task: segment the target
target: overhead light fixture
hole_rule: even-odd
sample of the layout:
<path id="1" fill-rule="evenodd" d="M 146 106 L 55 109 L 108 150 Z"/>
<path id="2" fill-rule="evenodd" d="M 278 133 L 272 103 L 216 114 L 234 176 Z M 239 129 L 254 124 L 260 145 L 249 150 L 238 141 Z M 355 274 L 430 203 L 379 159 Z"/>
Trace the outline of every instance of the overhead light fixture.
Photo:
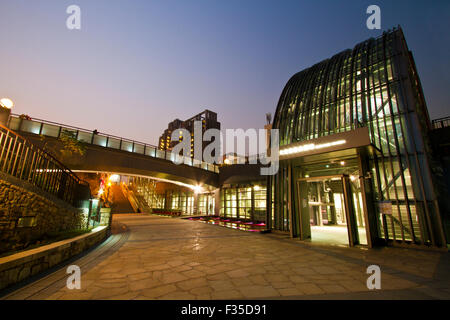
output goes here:
<path id="1" fill-rule="evenodd" d="M 203 188 L 200 186 L 198 185 L 193 187 L 194 193 L 198 194 L 199 193 L 203 192 Z"/>
<path id="2" fill-rule="evenodd" d="M 341 145 L 346 143 L 346 140 L 338 140 L 332 142 L 320 144 L 313 144 L 315 143 L 301 145 L 288 148 L 280 150 L 280 155 L 285 155 L 301 153 L 309 151 L 315 150 L 332 147 L 332 146 Z"/>

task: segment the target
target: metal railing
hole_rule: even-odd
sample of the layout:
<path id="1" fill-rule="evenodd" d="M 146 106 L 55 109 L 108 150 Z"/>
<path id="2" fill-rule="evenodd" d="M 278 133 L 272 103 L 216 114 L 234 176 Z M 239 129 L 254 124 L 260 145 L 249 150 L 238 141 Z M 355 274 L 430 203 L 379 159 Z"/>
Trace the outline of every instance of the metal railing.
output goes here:
<path id="1" fill-rule="evenodd" d="M 443 128 L 448 127 L 450 126 L 450 116 L 446 117 L 433 120 L 432 121 L 432 125 L 433 129 L 439 129 Z"/>
<path id="2" fill-rule="evenodd" d="M 73 133 L 79 141 L 90 144 L 105 147 L 144 155 L 167 160 L 174 161 L 176 155 L 169 151 L 159 150 L 156 146 L 149 144 L 116 136 L 80 128 L 39 119 L 28 119 L 20 117 L 19 115 L 13 114 L 10 118 L 8 127 L 12 130 L 59 138 L 63 131 L 68 131 Z M 183 164 L 218 173 L 219 166 L 187 157 L 183 157 Z"/>
<path id="3" fill-rule="evenodd" d="M 0 171 L 30 183 L 43 190 L 52 194 L 62 200 L 67 202 L 73 206 L 78 199 L 77 195 L 81 192 L 80 188 L 89 188 L 88 184 L 80 179 L 69 169 L 51 155 L 31 143 L 24 138 L 4 126 L 0 125 Z"/>

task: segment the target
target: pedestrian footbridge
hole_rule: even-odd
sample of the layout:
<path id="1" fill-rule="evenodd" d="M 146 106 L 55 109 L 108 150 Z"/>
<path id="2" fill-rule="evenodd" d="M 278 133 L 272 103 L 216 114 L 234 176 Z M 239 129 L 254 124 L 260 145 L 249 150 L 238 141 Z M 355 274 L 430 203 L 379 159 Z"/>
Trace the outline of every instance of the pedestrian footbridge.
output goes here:
<path id="1" fill-rule="evenodd" d="M 173 162 L 175 155 L 169 151 L 158 150 L 156 146 L 120 137 L 67 125 L 60 124 L 48 121 L 15 115 L 11 115 L 8 127 L 38 145 L 57 145 L 59 137 L 65 132 L 69 132 L 86 146 L 86 153 L 82 156 L 73 156 L 63 160 L 65 165 L 73 171 L 92 172 L 109 172 L 129 175 L 149 177 L 196 186 L 200 185 L 205 188 L 217 188 L 219 184 L 218 166 L 186 157 L 183 164 L 178 165 Z"/>

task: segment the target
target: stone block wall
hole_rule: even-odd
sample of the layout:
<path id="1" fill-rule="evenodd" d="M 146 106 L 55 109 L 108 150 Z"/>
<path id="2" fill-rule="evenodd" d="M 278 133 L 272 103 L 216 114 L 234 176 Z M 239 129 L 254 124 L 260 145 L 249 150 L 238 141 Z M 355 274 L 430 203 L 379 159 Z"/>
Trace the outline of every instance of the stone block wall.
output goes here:
<path id="1" fill-rule="evenodd" d="M 9 256 L 0 258 L 0 295 L 3 294 L 1 290 L 26 279 L 31 276 L 36 275 L 65 261 L 102 242 L 108 237 L 108 228 L 105 226 L 97 228 L 86 234 L 70 239 L 65 240 Z"/>
<path id="2" fill-rule="evenodd" d="M 12 177 L 6 177 L 0 174 L 0 254 L 7 251 L 24 249 L 29 245 L 34 243 L 50 232 L 59 232 L 59 231 L 80 229 L 85 227 L 85 218 L 81 210 L 75 208 L 56 198 L 41 191 L 24 181 L 17 181 Z"/>

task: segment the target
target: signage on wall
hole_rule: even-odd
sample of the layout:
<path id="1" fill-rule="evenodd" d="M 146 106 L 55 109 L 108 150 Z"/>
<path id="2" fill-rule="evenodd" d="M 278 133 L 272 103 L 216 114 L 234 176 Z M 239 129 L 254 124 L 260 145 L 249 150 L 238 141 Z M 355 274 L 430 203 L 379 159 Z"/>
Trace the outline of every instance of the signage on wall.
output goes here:
<path id="1" fill-rule="evenodd" d="M 381 214 L 390 215 L 392 215 L 392 202 L 390 201 L 379 201 L 378 204 L 380 211 Z"/>

